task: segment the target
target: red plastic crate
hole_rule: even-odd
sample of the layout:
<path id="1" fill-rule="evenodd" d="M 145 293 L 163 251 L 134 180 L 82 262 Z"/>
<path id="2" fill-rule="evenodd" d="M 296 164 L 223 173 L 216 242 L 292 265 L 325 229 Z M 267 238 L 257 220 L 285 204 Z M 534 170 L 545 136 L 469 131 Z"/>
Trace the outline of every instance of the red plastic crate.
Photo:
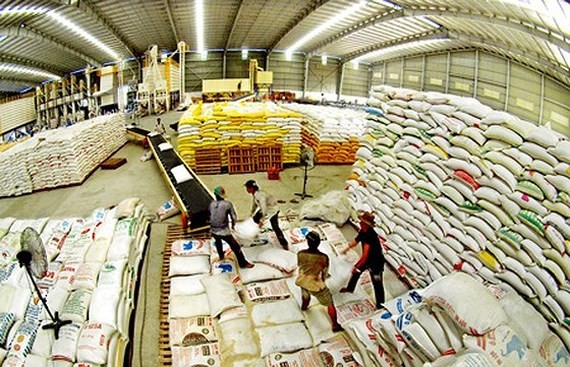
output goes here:
<path id="1" fill-rule="evenodd" d="M 268 174 L 268 179 L 271 180 L 279 180 L 280 178 L 279 174 L 280 172 L 279 168 L 275 167 L 271 167 L 273 168 L 269 168 L 267 172 Z"/>

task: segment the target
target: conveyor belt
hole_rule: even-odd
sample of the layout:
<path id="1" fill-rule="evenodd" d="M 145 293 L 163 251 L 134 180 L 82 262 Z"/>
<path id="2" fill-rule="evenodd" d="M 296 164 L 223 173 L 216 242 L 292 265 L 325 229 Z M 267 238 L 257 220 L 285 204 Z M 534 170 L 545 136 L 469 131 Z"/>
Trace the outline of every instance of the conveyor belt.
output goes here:
<path id="1" fill-rule="evenodd" d="M 160 151 L 158 145 L 166 142 L 165 138 L 161 135 L 147 136 L 152 151 L 161 171 L 173 193 L 176 201 L 183 214 L 183 227 L 186 227 L 189 221 L 191 231 L 197 231 L 206 229 L 208 225 L 208 205 L 214 198 L 210 192 L 197 176 L 185 163 L 174 149 Z M 187 168 L 193 179 L 177 184 L 171 172 L 171 169 L 182 164 Z"/>
<path id="2" fill-rule="evenodd" d="M 133 135 L 142 140 L 145 137 L 151 132 L 148 130 L 133 126 L 130 126 L 126 128 L 128 134 Z"/>

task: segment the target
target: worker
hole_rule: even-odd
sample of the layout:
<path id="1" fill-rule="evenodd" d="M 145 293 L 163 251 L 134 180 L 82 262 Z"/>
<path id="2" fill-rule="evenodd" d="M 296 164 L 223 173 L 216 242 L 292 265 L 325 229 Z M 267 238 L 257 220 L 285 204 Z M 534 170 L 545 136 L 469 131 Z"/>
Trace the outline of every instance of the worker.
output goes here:
<path id="1" fill-rule="evenodd" d="M 264 219 L 269 218 L 272 229 L 275 233 L 282 247 L 286 250 L 288 250 L 288 242 L 279 226 L 278 218 L 279 212 L 276 201 L 272 195 L 261 190 L 259 188 L 254 180 L 249 180 L 245 183 L 246 191 L 253 196 L 253 201 L 251 214 L 255 221 L 261 225 L 262 227 Z"/>
<path id="2" fill-rule="evenodd" d="M 369 212 L 364 212 L 359 215 L 360 225 L 360 229 L 355 239 L 351 241 L 346 249 L 340 253 L 345 253 L 350 249 L 356 246 L 358 242 L 362 242 L 362 253 L 360 258 L 353 268 L 352 275 L 347 286 L 340 290 L 341 293 L 352 293 L 363 271 L 369 270 L 375 294 L 376 302 L 376 308 L 379 309 L 385 300 L 385 294 L 383 284 L 382 275 L 385 262 L 379 237 L 374 229 L 374 214 Z"/>
<path id="3" fill-rule="evenodd" d="M 328 275 L 329 261 L 329 257 L 317 249 L 322 239 L 317 232 L 311 231 L 306 236 L 307 243 L 310 248 L 297 252 L 298 274 L 295 284 L 301 288 L 302 302 L 301 308 L 303 311 L 307 309 L 309 304 L 311 295 L 315 297 L 321 304 L 327 307 L 327 310 L 332 322 L 332 328 L 333 332 L 339 331 L 343 330 L 337 319 L 337 315 L 331 292 L 325 283 L 325 280 Z"/>
<path id="4" fill-rule="evenodd" d="M 164 124 L 162 123 L 161 118 L 157 118 L 156 121 L 154 129 L 155 132 L 159 134 L 164 135 L 166 132 Z"/>
<path id="5" fill-rule="evenodd" d="M 237 216 L 232 203 L 225 199 L 225 190 L 221 185 L 214 188 L 214 194 L 216 199 L 209 204 L 210 224 L 210 230 L 215 242 L 216 249 L 218 253 L 220 260 L 224 260 L 224 254 L 222 240 L 226 242 L 234 253 L 238 262 L 239 268 L 251 268 L 255 265 L 247 261 L 243 253 L 239 244 L 232 234 L 229 225 L 230 218 L 231 220 L 232 229 L 235 225 Z"/>

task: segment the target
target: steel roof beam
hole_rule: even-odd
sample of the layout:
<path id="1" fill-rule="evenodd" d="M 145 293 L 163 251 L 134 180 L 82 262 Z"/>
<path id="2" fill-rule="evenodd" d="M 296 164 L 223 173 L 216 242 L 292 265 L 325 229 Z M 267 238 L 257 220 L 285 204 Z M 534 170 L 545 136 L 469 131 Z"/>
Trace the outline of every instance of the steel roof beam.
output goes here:
<path id="1" fill-rule="evenodd" d="M 397 10 L 392 8 L 391 10 L 378 13 L 349 27 L 334 35 L 320 42 L 314 47 L 308 51 L 309 57 L 315 56 L 319 50 L 335 42 L 340 39 L 344 38 L 361 30 L 378 24 L 382 22 L 387 21 L 393 20 L 405 16 L 402 9 Z"/>
<path id="2" fill-rule="evenodd" d="M 485 49 L 485 46 L 490 46 L 499 49 L 506 54 L 511 53 L 522 59 L 530 60 L 534 63 L 533 67 L 539 69 L 544 69 L 544 67 L 553 69 L 563 74 L 568 74 L 569 70 L 564 67 L 564 65 L 560 64 L 541 56 L 534 51 L 515 47 L 506 43 L 498 42 L 464 33 L 453 31 L 449 31 L 449 38 L 477 45 L 477 48 L 481 49 Z"/>
<path id="3" fill-rule="evenodd" d="M 52 0 L 65 5 L 75 7 L 82 11 L 92 19 L 104 26 L 104 28 L 112 34 L 125 48 L 130 55 L 136 58 L 132 45 L 126 41 L 124 36 L 122 36 L 117 28 L 102 12 L 93 2 L 92 0 L 79 0 L 75 1 L 67 0 Z"/>
<path id="4" fill-rule="evenodd" d="M 180 41 L 176 28 L 173 16 L 172 17 L 172 12 L 170 8 L 169 2 L 168 0 L 164 0 L 164 4 L 166 9 L 170 25 L 172 29 L 173 34 L 176 40 L 177 45 Z"/>
<path id="5" fill-rule="evenodd" d="M 406 9 L 405 12 L 406 16 L 432 16 L 451 17 L 489 23 L 529 34 L 566 50 L 570 49 L 570 40 L 559 34 L 551 32 L 547 32 L 541 31 L 537 25 L 529 23 L 527 24 L 518 20 L 506 18 L 501 18 L 495 15 L 487 15 L 470 12 L 461 12 L 451 9 L 439 9 L 435 10 L 427 9 Z"/>
<path id="6" fill-rule="evenodd" d="M 59 49 L 74 55 L 82 59 L 92 65 L 97 67 L 101 67 L 101 63 L 79 51 L 76 50 L 56 39 L 55 38 L 45 34 L 26 25 L 22 25 L 20 26 L 16 26 L 6 27 L 0 28 L 0 34 L 4 34 L 8 36 L 23 37 L 32 39 L 47 43 Z"/>
<path id="7" fill-rule="evenodd" d="M 444 39 L 448 38 L 448 29 L 442 27 L 435 30 L 416 34 L 400 38 L 371 45 L 358 50 L 347 54 L 342 57 L 342 62 L 348 62 L 359 57 L 380 49 L 404 44 L 417 41 L 437 39 Z"/>
<path id="8" fill-rule="evenodd" d="M 281 32 L 277 38 L 272 42 L 267 50 L 267 54 L 270 55 L 275 49 L 275 48 L 288 33 L 292 31 L 295 27 L 317 9 L 327 3 L 330 0 L 313 0 L 310 4 L 303 9 L 296 17 L 289 22 L 283 32 Z"/>
<path id="9" fill-rule="evenodd" d="M 20 66 L 29 66 L 61 76 L 67 73 L 66 72 L 52 65 L 49 65 L 45 63 L 38 61 L 21 57 L 16 56 L 6 55 L 0 54 L 0 62 L 9 63 Z"/>
<path id="10" fill-rule="evenodd" d="M 234 33 L 236 27 L 237 21 L 239 18 L 243 9 L 243 6 L 244 0 L 240 0 L 239 3 L 238 9 L 235 15 L 233 20 L 231 29 L 227 37 L 225 45 L 224 50 L 227 51 L 229 44 Z"/>
<path id="11" fill-rule="evenodd" d="M 47 78 L 38 76 L 20 77 L 12 77 L 0 76 L 0 81 L 6 81 L 10 82 L 23 84 L 25 86 L 29 86 L 33 85 L 35 86 L 40 84 L 45 80 L 47 80 Z"/>

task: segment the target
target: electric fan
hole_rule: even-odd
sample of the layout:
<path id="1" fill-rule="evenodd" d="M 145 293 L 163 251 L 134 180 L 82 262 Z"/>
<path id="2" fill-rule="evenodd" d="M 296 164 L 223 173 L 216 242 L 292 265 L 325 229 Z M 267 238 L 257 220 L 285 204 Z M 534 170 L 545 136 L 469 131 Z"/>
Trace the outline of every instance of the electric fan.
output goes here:
<path id="1" fill-rule="evenodd" d="M 58 312 L 53 315 L 50 310 L 46 301 L 42 295 L 36 282 L 35 278 L 41 279 L 46 273 L 48 264 L 45 250 L 40 237 L 37 231 L 30 227 L 26 227 L 20 236 L 21 250 L 16 256 L 19 262 L 20 267 L 25 267 L 28 276 L 35 289 L 37 296 L 42 302 L 46 310 L 52 321 L 50 324 L 43 325 L 42 329 L 54 329 L 55 338 L 58 339 L 60 328 L 65 325 L 70 324 L 72 320 L 60 320 Z"/>
<path id="2" fill-rule="evenodd" d="M 308 171 L 315 168 L 314 163 L 314 158 L 315 154 L 313 150 L 309 147 L 305 146 L 301 151 L 300 162 L 303 167 L 304 172 L 302 193 L 295 193 L 295 195 L 300 196 L 302 200 L 306 197 L 311 197 L 313 196 L 306 193 L 306 189 L 308 178 Z"/>

